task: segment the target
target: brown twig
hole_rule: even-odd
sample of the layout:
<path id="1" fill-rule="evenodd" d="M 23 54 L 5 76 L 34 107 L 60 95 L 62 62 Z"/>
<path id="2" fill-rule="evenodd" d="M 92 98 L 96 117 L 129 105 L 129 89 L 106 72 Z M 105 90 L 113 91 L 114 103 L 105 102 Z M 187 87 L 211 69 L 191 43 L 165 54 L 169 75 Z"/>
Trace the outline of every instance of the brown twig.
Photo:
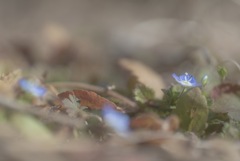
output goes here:
<path id="1" fill-rule="evenodd" d="M 79 82 L 54 82 L 52 83 L 47 83 L 50 85 L 57 87 L 61 87 L 74 88 L 78 88 L 82 89 L 89 90 L 99 93 L 105 93 L 109 95 L 110 96 L 114 97 L 118 99 L 127 105 L 133 108 L 136 108 L 137 106 L 137 104 L 133 101 L 129 99 L 114 91 L 110 90 L 109 90 L 106 88 L 98 86 L 88 84 Z"/>
<path id="2" fill-rule="evenodd" d="M 70 126 L 80 128 L 84 126 L 84 121 L 79 119 L 74 118 L 70 118 L 67 116 L 62 114 L 56 113 L 52 113 L 48 114 L 36 108 L 35 106 L 27 105 L 19 103 L 12 99 L 7 98 L 1 95 L 0 96 L 0 106 L 6 108 L 17 111 L 31 114 L 48 120 L 49 121 L 55 122 L 61 124 Z"/>

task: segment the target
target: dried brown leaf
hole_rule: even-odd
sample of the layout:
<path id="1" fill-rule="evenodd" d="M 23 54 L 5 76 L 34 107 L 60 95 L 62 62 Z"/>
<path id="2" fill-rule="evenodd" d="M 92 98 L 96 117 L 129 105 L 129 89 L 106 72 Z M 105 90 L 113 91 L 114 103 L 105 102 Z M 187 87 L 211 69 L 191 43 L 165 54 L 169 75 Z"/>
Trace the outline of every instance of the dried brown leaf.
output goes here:
<path id="1" fill-rule="evenodd" d="M 75 90 L 71 91 L 68 91 L 58 94 L 58 97 L 62 100 L 67 99 L 65 98 L 69 99 L 69 96 L 72 95 L 73 95 L 80 100 L 80 102 L 81 106 L 85 106 L 91 109 L 99 109 L 103 108 L 103 106 L 107 104 L 108 105 L 112 106 L 113 108 L 117 108 L 117 106 L 112 102 L 105 98 L 100 96 L 94 92 L 85 90 Z"/>
<path id="2" fill-rule="evenodd" d="M 154 130 L 169 131 L 167 132 L 176 131 L 179 127 L 179 120 L 177 116 L 173 115 L 170 116 L 164 120 L 160 118 L 156 115 L 152 114 L 143 114 L 136 117 L 131 120 L 131 124 L 130 125 L 132 129 L 141 129 Z"/>
<path id="3" fill-rule="evenodd" d="M 155 97 L 161 99 L 163 95 L 162 89 L 166 88 L 162 78 L 159 74 L 149 67 L 138 61 L 129 59 L 121 59 L 119 62 L 120 66 L 125 69 L 131 72 L 132 75 L 137 77 L 137 80 L 141 83 L 154 90 L 155 94 Z"/>
<path id="4" fill-rule="evenodd" d="M 15 90 L 14 88 L 16 85 L 18 81 L 22 76 L 22 71 L 20 70 L 16 70 L 8 74 L 2 74 L 0 77 L 0 93 L 1 93 L 10 97 L 13 97 L 15 93 L 14 90 Z"/>
<path id="5" fill-rule="evenodd" d="M 211 96 L 214 99 L 218 99 L 221 95 L 226 94 L 238 94 L 236 93 L 240 92 L 240 85 L 238 84 L 227 83 L 223 83 L 221 84 L 217 86 L 216 86 L 212 89 Z"/>
<path id="6" fill-rule="evenodd" d="M 239 121 L 240 119 L 239 111 L 240 111 L 239 105 L 240 101 L 239 97 L 240 91 L 240 86 L 239 84 L 225 83 L 224 83 L 217 86 L 212 89 L 211 96 L 214 101 L 212 107 L 212 109 L 214 112 L 227 113 L 230 118 L 234 119 Z"/>
<path id="7" fill-rule="evenodd" d="M 131 120 L 131 125 L 130 125 L 132 129 L 144 129 L 159 130 L 161 128 L 163 120 L 159 119 L 156 115 L 150 114 L 144 114 L 140 115 L 136 117 Z"/>

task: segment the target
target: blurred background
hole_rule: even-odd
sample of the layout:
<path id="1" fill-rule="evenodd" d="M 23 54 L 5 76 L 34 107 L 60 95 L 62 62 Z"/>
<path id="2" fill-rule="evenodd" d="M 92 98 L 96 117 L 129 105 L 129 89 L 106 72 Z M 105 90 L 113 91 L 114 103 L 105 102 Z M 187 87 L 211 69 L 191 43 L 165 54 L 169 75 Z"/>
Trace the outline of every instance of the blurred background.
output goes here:
<path id="1" fill-rule="evenodd" d="M 124 0 L 120 1 L 116 0 L 61 0 L 55 1 L 44 0 L 40 1 L 28 0 L 0 0 L 0 58 L 2 69 L 22 68 L 26 70 L 42 71 L 48 71 L 48 80 L 69 80 L 98 81 L 106 80 L 115 83 L 120 79 L 119 72 L 118 60 L 124 57 L 138 60 L 151 67 L 160 74 L 186 71 L 196 73 L 201 68 L 205 68 L 209 69 L 209 66 L 214 66 L 223 61 L 228 59 L 239 60 L 240 44 L 240 0 L 180 0 Z"/>

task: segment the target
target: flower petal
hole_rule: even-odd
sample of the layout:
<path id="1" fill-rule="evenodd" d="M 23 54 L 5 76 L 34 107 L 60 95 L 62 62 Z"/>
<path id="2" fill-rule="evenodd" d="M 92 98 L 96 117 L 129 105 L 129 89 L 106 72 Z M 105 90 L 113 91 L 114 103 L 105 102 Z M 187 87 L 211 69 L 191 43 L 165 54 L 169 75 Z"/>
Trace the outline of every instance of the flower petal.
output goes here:
<path id="1" fill-rule="evenodd" d="M 102 111 L 102 115 L 104 120 L 106 124 L 110 127 L 116 132 L 120 135 L 126 135 L 129 131 L 130 118 L 125 114 L 119 112 L 112 108 L 111 106 L 107 105 L 103 107 Z"/>
<path id="2" fill-rule="evenodd" d="M 21 88 L 22 89 L 27 92 L 28 92 L 37 97 L 41 97 L 46 93 L 47 89 L 42 86 L 35 84 L 25 79 L 20 79 L 18 82 L 18 84 Z"/>
<path id="3" fill-rule="evenodd" d="M 172 75 L 173 77 L 176 81 L 180 81 L 180 79 L 174 72 Z"/>
<path id="4" fill-rule="evenodd" d="M 193 75 L 186 73 L 179 76 L 178 77 L 175 73 L 171 75 L 173 76 L 173 77 L 177 82 L 183 86 L 192 87 L 202 86 L 201 85 L 201 84 L 197 82 Z"/>

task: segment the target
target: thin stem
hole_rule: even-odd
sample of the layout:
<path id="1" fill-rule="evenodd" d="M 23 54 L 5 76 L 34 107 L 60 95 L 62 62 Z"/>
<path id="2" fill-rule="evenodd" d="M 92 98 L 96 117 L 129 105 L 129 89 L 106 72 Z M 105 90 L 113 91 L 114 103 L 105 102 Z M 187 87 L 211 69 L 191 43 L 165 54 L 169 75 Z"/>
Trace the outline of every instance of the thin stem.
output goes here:
<path id="1" fill-rule="evenodd" d="M 179 99 L 181 97 L 184 92 L 186 88 L 187 87 L 183 87 L 181 92 L 178 97 Z"/>
<path id="2" fill-rule="evenodd" d="M 71 88 L 79 88 L 87 90 L 90 90 L 99 93 L 105 93 L 109 95 L 110 96 L 114 97 L 118 99 L 127 105 L 133 108 L 136 108 L 137 106 L 137 104 L 133 101 L 129 99 L 114 91 L 106 89 L 106 88 L 98 86 L 88 84 L 79 82 L 54 82 L 52 83 L 48 83 L 48 84 L 58 88 L 64 88 L 62 87 Z"/>

